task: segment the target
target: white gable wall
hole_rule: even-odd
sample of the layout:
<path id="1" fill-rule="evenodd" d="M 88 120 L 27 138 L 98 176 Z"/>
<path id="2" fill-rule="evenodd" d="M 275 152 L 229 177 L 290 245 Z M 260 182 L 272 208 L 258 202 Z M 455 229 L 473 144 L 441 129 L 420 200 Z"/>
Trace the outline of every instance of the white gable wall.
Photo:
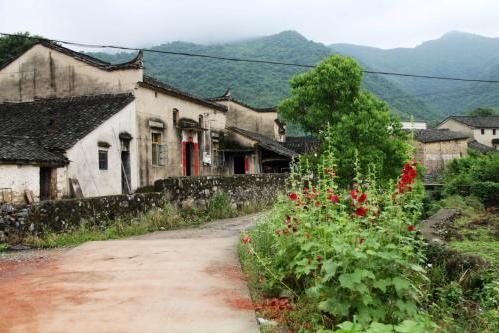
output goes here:
<path id="1" fill-rule="evenodd" d="M 143 69 L 132 69 L 109 71 L 101 69 L 39 44 L 37 44 L 0 71 L 0 102 L 11 101 L 30 101 L 37 97 L 60 97 L 125 92 L 133 91 L 137 82 L 142 80 L 143 74 Z"/>
<path id="2" fill-rule="evenodd" d="M 119 136 L 120 132 L 128 132 L 133 138 L 130 142 L 130 153 L 131 187 L 132 191 L 138 187 L 138 156 L 137 143 L 139 138 L 136 120 L 135 101 L 133 101 L 122 110 L 106 121 L 67 151 L 67 156 L 70 161 L 67 171 L 65 182 L 66 184 L 66 194 L 69 194 L 69 182 L 68 178 L 77 178 L 85 197 L 119 194 L 122 192 L 121 183 L 121 148 Z M 98 148 L 98 141 L 109 143 L 108 154 L 108 170 L 99 170 Z"/>

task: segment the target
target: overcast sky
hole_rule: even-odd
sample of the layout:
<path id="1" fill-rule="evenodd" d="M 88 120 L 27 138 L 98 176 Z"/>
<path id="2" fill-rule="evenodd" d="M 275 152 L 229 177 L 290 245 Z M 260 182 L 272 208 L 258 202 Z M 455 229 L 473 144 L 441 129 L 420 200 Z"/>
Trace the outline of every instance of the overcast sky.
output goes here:
<path id="1" fill-rule="evenodd" d="M 269 35 L 285 30 L 296 30 L 309 39 L 328 44 L 342 42 L 387 48 L 415 46 L 426 40 L 438 38 L 446 32 L 456 30 L 470 32 L 492 37 L 499 37 L 499 0 L 292 0 L 119 0 L 0 0 L 0 32 L 12 32 L 25 31 L 51 38 L 92 43 L 108 43 L 143 47 L 176 40 L 199 42 L 221 42 L 256 36 Z"/>

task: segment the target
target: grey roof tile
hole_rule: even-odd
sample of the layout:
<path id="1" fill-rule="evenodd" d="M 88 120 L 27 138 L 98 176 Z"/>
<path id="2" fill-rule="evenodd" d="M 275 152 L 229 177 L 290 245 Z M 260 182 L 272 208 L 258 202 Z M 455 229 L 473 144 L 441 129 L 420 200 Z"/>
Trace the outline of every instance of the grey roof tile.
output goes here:
<path id="1" fill-rule="evenodd" d="M 228 127 L 227 129 L 234 132 L 244 136 L 250 139 L 255 141 L 264 148 L 286 157 L 293 158 L 297 157 L 298 155 L 297 153 L 285 147 L 279 142 L 261 134 L 236 127 Z"/>
<path id="2" fill-rule="evenodd" d="M 64 151 L 70 148 L 80 140 L 108 119 L 117 113 L 134 100 L 134 96 L 130 93 L 87 96 L 42 99 L 31 102 L 9 103 L 0 103 L 0 135 L 6 144 L 11 143 L 13 148 L 4 148 L 0 154 L 0 160 L 24 160 L 23 156 L 31 151 L 40 147 L 50 152 L 57 151 Z M 23 147 L 22 140 L 28 144 Z M 44 160 L 40 154 L 40 161 Z"/>

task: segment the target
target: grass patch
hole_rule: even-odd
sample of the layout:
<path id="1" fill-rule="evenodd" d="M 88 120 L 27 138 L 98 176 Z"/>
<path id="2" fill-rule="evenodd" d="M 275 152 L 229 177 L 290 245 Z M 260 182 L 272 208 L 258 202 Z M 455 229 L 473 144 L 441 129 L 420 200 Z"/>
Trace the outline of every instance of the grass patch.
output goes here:
<path id="1" fill-rule="evenodd" d="M 455 241 L 450 243 L 451 247 L 461 252 L 481 257 L 490 263 L 497 266 L 499 263 L 499 243 L 496 241 L 473 241 L 468 240 L 464 241 Z"/>
<path id="2" fill-rule="evenodd" d="M 8 250 L 9 249 L 9 245 L 5 243 L 0 243 L 0 252 L 3 252 Z"/>

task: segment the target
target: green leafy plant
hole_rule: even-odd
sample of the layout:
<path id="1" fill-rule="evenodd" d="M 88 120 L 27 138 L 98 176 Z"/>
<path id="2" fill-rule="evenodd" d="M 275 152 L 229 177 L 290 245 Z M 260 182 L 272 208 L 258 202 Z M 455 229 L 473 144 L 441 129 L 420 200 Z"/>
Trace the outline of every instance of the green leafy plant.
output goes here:
<path id="1" fill-rule="evenodd" d="M 306 297 L 323 317 L 322 328 L 327 329 L 339 328 L 340 332 L 357 332 L 384 327 L 400 332 L 423 332 L 435 326 L 419 307 L 425 295 L 424 285 L 427 279 L 423 266 L 424 257 L 420 249 L 423 242 L 417 237 L 415 224 L 420 216 L 421 209 L 422 187 L 416 179 L 417 171 L 414 162 L 405 163 L 402 175 L 389 191 L 377 185 L 374 172 L 370 171 L 365 178 L 360 175 L 358 164 L 353 167 L 358 170 L 353 187 L 347 190 L 338 186 L 333 146 L 329 144 L 319 162 L 319 173 L 312 179 L 306 167 L 299 167 L 291 176 L 292 193 L 278 202 L 269 218 L 243 239 L 249 254 L 256 258 L 255 263 L 269 293 L 287 293 L 295 299 Z"/>

